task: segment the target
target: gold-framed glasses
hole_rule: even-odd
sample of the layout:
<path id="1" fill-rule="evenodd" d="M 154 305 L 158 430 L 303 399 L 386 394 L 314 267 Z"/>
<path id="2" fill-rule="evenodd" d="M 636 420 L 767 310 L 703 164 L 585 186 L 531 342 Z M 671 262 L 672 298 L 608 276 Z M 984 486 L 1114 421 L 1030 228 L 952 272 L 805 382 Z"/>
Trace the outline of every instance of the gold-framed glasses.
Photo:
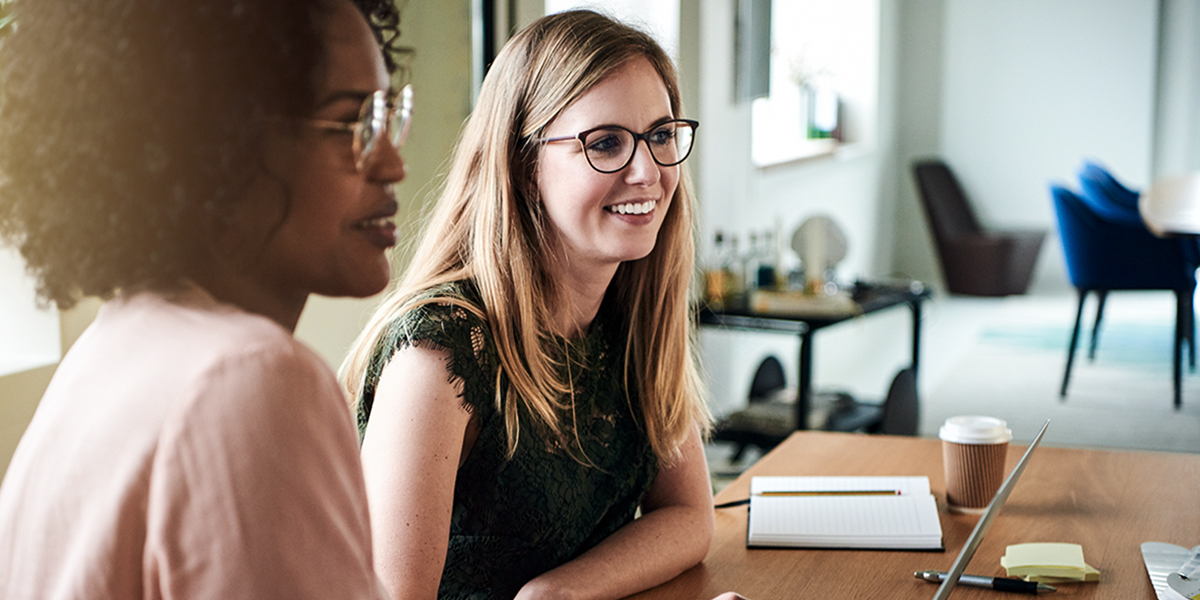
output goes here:
<path id="1" fill-rule="evenodd" d="M 697 121 L 685 119 L 677 119 L 661 123 L 640 134 L 620 126 L 612 125 L 595 128 L 574 135 L 536 139 L 537 143 L 543 144 L 573 140 L 578 140 L 581 144 L 586 158 L 592 168 L 600 173 L 614 173 L 623 169 L 630 164 L 636 151 L 638 141 L 644 141 L 653 159 L 658 165 L 667 167 L 680 164 L 689 156 L 692 149 L 695 131 L 699 125 Z"/>
<path id="2" fill-rule="evenodd" d="M 356 121 L 346 122 L 307 118 L 302 120 L 306 123 L 319 128 L 353 133 L 353 149 L 356 167 L 359 171 L 363 171 L 378 145 L 379 139 L 386 135 L 395 149 L 404 145 L 412 119 L 413 99 L 413 88 L 410 84 L 403 87 L 394 98 L 389 99 L 387 92 L 383 90 L 376 91 L 365 98 Z"/>

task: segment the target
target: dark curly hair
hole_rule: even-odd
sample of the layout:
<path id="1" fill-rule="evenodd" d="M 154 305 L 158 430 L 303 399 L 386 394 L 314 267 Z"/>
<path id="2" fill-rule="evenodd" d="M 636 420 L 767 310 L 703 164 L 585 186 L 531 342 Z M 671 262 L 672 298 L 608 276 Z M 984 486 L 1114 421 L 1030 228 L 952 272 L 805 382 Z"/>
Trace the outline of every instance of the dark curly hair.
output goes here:
<path id="1" fill-rule="evenodd" d="M 175 284 L 213 257 L 213 243 L 248 182 L 261 173 L 261 148 L 268 115 L 308 115 L 315 109 L 315 82 L 325 57 L 321 38 L 322 18 L 333 0 L 38 0 L 11 4 L 18 27 L 0 39 L 0 219 L 0 241 L 18 247 L 38 285 L 39 301 L 69 308 L 82 296 L 110 297 L 120 289 Z M 353 0 L 371 25 L 392 73 L 405 50 L 397 46 L 399 14 L 392 0 Z"/>

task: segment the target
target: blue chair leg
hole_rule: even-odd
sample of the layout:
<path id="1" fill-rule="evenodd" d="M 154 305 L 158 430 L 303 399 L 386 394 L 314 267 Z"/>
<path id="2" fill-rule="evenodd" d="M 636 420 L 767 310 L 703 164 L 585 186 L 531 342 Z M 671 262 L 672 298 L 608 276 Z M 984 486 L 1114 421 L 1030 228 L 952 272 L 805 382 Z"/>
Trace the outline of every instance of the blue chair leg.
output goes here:
<path id="1" fill-rule="evenodd" d="M 1190 328 L 1188 316 L 1192 310 L 1192 302 L 1190 293 L 1186 290 L 1176 290 L 1177 312 L 1173 356 L 1174 407 L 1177 412 L 1181 407 L 1182 361 L 1182 347 Z"/>
<path id="2" fill-rule="evenodd" d="M 1189 352 L 1189 365 L 1192 372 L 1196 371 L 1196 350 L 1195 345 L 1196 337 L 1195 333 L 1194 294 L 1194 289 L 1187 292 L 1185 300 L 1187 301 L 1188 305 L 1184 315 L 1187 319 L 1186 332 L 1186 336 Z"/>
<path id="3" fill-rule="evenodd" d="M 1108 291 L 1106 290 L 1097 290 L 1098 299 L 1098 303 L 1096 311 L 1095 321 L 1092 330 L 1088 358 L 1090 362 L 1094 362 L 1096 349 L 1098 342 L 1098 334 L 1100 327 Z"/>
<path id="4" fill-rule="evenodd" d="M 1084 305 L 1088 291 L 1080 288 L 1078 292 L 1079 299 L 1075 323 L 1072 334 L 1069 346 L 1066 365 L 1062 385 L 1060 391 L 1060 398 L 1065 399 L 1072 367 L 1075 350 L 1077 346 L 1080 330 Z"/>
<path id="5" fill-rule="evenodd" d="M 1192 372 L 1196 372 L 1195 327 L 1194 307 L 1187 313 L 1188 323 L 1187 340 L 1189 352 L 1189 365 Z"/>

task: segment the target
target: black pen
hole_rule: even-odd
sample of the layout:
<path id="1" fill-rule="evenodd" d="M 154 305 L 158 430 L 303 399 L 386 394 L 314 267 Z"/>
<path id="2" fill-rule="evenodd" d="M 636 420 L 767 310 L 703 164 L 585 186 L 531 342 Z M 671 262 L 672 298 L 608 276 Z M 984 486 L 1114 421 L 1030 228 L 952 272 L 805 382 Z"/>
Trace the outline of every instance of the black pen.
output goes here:
<path id="1" fill-rule="evenodd" d="M 959 579 L 960 584 L 968 586 L 988 588 L 1000 591 L 1034 594 L 1056 592 L 1056 587 L 1037 582 L 1029 582 L 1017 579 L 971 575 L 963 574 Z M 915 577 L 930 582 L 939 583 L 945 579 L 947 573 L 935 570 L 926 570 L 913 573 Z"/>

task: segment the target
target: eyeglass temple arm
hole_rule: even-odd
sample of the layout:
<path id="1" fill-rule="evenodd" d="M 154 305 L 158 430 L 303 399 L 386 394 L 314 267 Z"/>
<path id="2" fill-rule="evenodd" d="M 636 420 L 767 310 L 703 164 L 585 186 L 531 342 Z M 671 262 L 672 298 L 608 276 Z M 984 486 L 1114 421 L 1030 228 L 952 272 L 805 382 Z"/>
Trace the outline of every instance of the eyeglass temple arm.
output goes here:
<path id="1" fill-rule="evenodd" d="M 582 141 L 581 134 L 577 134 L 575 135 L 554 137 L 548 138 L 540 138 L 535 140 L 535 142 L 544 144 L 548 143 L 556 142 L 579 139 L 578 140 Z"/>

